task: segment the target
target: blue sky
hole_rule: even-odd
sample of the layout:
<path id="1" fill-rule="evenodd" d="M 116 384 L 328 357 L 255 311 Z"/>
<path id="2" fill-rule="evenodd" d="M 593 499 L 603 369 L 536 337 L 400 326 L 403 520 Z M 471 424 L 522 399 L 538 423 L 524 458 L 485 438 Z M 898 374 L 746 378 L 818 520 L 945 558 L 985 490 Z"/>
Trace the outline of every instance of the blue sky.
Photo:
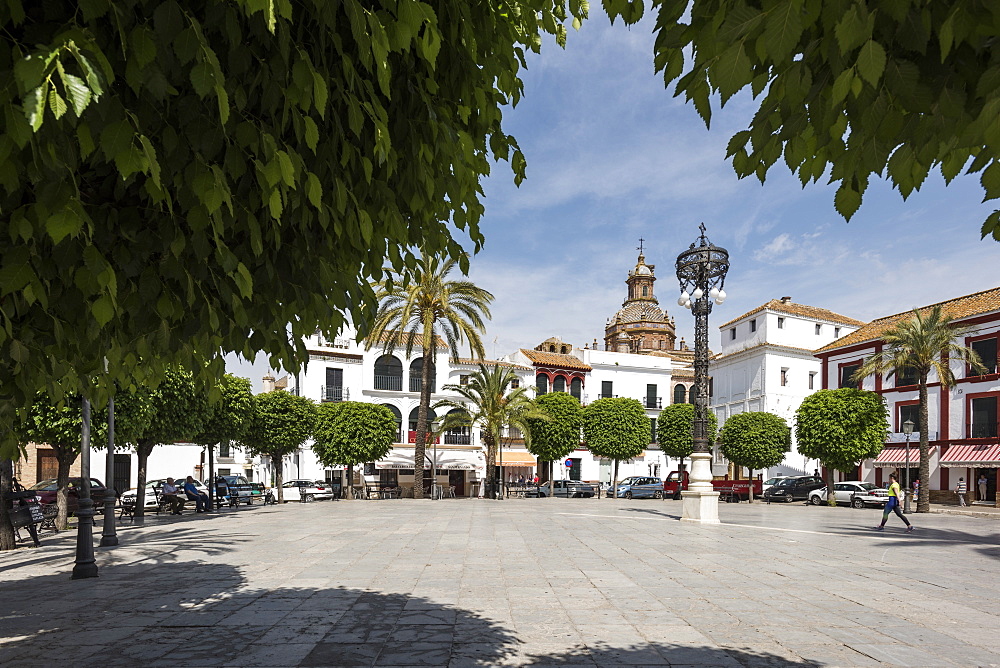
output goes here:
<path id="1" fill-rule="evenodd" d="M 678 291 L 672 268 L 676 255 L 697 238 L 699 223 L 705 222 L 711 241 L 730 250 L 731 269 L 726 286 L 729 299 L 713 312 L 712 346 L 718 346 L 717 325 L 781 295 L 864 320 L 1000 285 L 1000 243 L 979 240 L 979 226 L 993 207 L 983 203 L 977 177 L 961 176 L 946 188 L 939 174 L 929 177 L 922 190 L 905 201 L 884 182 L 872 183 L 861 208 L 848 225 L 833 209 L 835 187 L 817 183 L 804 188 L 780 161 L 762 186 L 756 179 L 739 180 L 724 155 L 731 134 L 745 128 L 756 106 L 748 94 L 735 97 L 722 112 L 716 109 L 710 131 L 692 107 L 673 97 L 652 67 L 653 21 L 648 17 L 635 26 L 611 25 L 597 5 L 579 33 L 571 30 L 565 51 L 548 39 L 539 56 L 529 57 L 523 101 L 505 114 L 505 129 L 516 137 L 527 158 L 527 181 L 516 188 L 506 163 L 499 163 L 485 182 L 484 250 L 472 260 L 471 278 L 497 297 L 485 340 L 489 356 L 505 354 L 555 335 L 578 346 L 603 337 L 604 324 L 624 300 L 626 272 L 635 265 L 639 237 L 645 238 L 646 262 L 657 266 L 656 292 L 661 306 L 677 318 L 678 334 L 691 342 L 692 316 L 675 304 Z M 259 359 L 251 372 L 245 364 L 231 366 L 258 385 L 266 363 Z"/>

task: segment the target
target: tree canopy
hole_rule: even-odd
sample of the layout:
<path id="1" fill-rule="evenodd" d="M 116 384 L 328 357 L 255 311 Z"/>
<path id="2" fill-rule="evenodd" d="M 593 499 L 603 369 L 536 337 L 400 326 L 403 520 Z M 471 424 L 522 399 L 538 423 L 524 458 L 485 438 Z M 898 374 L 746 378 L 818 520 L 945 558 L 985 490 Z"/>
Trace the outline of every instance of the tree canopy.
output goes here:
<path id="1" fill-rule="evenodd" d="M 582 424 L 583 434 L 588 448 L 595 456 L 618 461 L 638 456 L 651 442 L 650 420 L 646 415 L 641 403 L 637 400 L 628 398 L 601 398 L 582 409 Z"/>
<path id="2" fill-rule="evenodd" d="M 693 425 L 695 413 L 695 408 L 693 404 L 682 403 L 668 405 L 662 409 L 657 420 L 657 441 L 662 452 L 667 456 L 682 459 L 690 456 L 694 449 L 693 436 Z M 717 433 L 717 418 L 713 412 L 709 411 L 707 417 L 707 437 L 710 444 L 715 442 Z"/>
<path id="3" fill-rule="evenodd" d="M 206 418 L 200 430 L 192 439 L 197 443 L 211 446 L 226 440 L 239 441 L 252 416 L 253 400 L 252 386 L 249 379 L 226 374 L 214 389 L 219 396 L 214 402 L 210 401 Z"/>
<path id="4" fill-rule="evenodd" d="M 251 417 L 244 432 L 242 443 L 249 454 L 270 457 L 274 472 L 278 501 L 284 501 L 281 484 L 283 475 L 283 458 L 297 450 L 313 435 L 316 419 L 316 404 L 311 400 L 280 389 L 269 392 L 255 395 L 252 407 Z"/>
<path id="5" fill-rule="evenodd" d="M 222 353 L 268 354 L 273 365 L 295 370 L 305 355 L 304 339 L 319 328 L 333 336 L 349 315 L 364 336 L 375 301 L 369 281 L 381 279 L 387 263 L 397 271 L 417 266 L 415 248 L 444 253 L 467 266 L 467 257 L 453 235 L 460 231 L 481 247 L 481 178 L 490 172 L 490 160 L 508 160 L 518 183 L 524 178 L 524 156 L 502 125 L 502 108 L 520 100 L 526 51 L 538 51 L 546 32 L 563 44 L 569 12 L 578 27 L 588 3 L 563 0 L 519 0 L 502 4 L 411 0 L 373 5 L 353 0 L 195 2 L 191 0 L 90 0 L 80 3 L 0 1 L 0 75 L 7 84 L 0 93 L 0 207 L 6 228 L 0 244 L 0 455 L 16 453 L 8 427 L 40 389 L 57 398 L 87 391 L 101 407 L 113 381 L 154 382 L 171 363 L 183 366 L 217 376 L 223 371 Z"/>
<path id="6" fill-rule="evenodd" d="M 390 451 L 397 435 L 397 424 L 391 411 L 383 405 L 361 402 L 332 402 L 321 404 L 317 407 L 312 449 L 324 466 L 346 465 L 353 466 L 381 459 Z"/>
<path id="7" fill-rule="evenodd" d="M 734 134 L 726 152 L 740 178 L 755 175 L 763 182 L 770 168 L 781 158 L 804 185 L 825 178 L 839 184 L 833 204 L 848 221 L 858 209 L 871 177 L 886 177 L 904 198 L 920 188 L 932 169 L 939 169 L 947 183 L 963 172 L 978 174 L 986 200 L 1000 199 L 1000 51 L 996 48 L 1000 27 L 1000 6 L 990 2 L 891 0 L 776 0 L 762 3 L 749 0 L 654 0 L 657 16 L 654 61 L 666 84 L 692 104 L 708 125 L 714 97 L 724 105 L 738 92 L 747 88 L 760 101 L 747 129 Z M 604 5 L 613 20 L 620 16 L 629 24 L 642 18 L 643 0 L 605 0 Z M 1000 241 L 1000 211 L 994 210 L 982 225 L 981 233 Z"/>
<path id="8" fill-rule="evenodd" d="M 783 418 L 767 412 L 745 412 L 728 417 L 720 432 L 721 450 L 724 456 L 736 465 L 746 467 L 751 470 L 764 469 L 780 464 L 790 449 L 790 428 Z"/>
<path id="9" fill-rule="evenodd" d="M 528 425 L 531 436 L 529 451 L 541 460 L 550 462 L 562 459 L 579 447 L 581 442 L 582 410 L 579 400 L 565 392 L 551 392 L 535 398 L 535 406 L 550 419 L 533 418 L 528 420 Z"/>
<path id="10" fill-rule="evenodd" d="M 851 388 L 843 388 L 834 390 L 819 390 L 804 399 L 796 412 L 796 439 L 798 452 L 808 458 L 818 459 L 831 469 L 844 471 L 854 469 L 862 460 L 876 457 L 883 449 L 889 426 L 884 400 L 877 393 Z"/>

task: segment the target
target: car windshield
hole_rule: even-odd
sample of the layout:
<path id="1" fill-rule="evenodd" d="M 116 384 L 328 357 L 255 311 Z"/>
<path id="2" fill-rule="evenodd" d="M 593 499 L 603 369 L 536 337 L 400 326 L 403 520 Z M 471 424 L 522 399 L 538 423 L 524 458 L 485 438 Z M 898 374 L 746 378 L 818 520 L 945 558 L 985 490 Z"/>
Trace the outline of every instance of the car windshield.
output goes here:
<path id="1" fill-rule="evenodd" d="M 797 480 L 790 478 L 788 479 L 784 479 L 778 482 L 775 486 L 794 486 Z"/>
<path id="2" fill-rule="evenodd" d="M 764 484 L 769 485 L 774 485 L 781 481 L 782 479 L 783 478 L 779 478 L 775 477 L 775 478 L 768 479 Z"/>
<path id="3" fill-rule="evenodd" d="M 878 488 L 875 484 L 871 483 L 861 483 L 857 486 L 867 491 L 873 490 L 874 489 L 878 489 Z"/>
<path id="4" fill-rule="evenodd" d="M 36 491 L 52 491 L 57 489 L 57 480 L 46 480 L 38 483 L 29 488 L 29 490 Z"/>

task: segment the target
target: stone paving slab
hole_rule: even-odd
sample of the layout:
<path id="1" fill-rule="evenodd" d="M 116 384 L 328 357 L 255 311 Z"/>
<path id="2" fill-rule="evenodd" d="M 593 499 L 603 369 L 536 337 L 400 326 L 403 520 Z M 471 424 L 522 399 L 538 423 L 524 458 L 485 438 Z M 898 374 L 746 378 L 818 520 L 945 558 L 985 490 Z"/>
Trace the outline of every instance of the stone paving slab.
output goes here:
<path id="1" fill-rule="evenodd" d="M 881 515 L 872 510 L 756 504 L 722 504 L 717 527 L 678 522 L 678 501 L 539 499 L 497 502 L 459 499 L 328 502 L 256 508 L 248 512 L 186 517 L 120 529 L 121 546 L 97 550 L 100 578 L 71 582 L 75 536 L 70 532 L 45 539 L 41 549 L 0 554 L 0 667 L 33 667 L 71 658 L 74 666 L 168 666 L 172 668 L 238 666 L 438 666 L 455 668 L 493 666 L 745 666 L 1000 666 L 1000 535 L 993 521 L 953 514 L 910 515 L 918 530 L 910 535 L 893 523 L 882 534 L 870 531 Z"/>

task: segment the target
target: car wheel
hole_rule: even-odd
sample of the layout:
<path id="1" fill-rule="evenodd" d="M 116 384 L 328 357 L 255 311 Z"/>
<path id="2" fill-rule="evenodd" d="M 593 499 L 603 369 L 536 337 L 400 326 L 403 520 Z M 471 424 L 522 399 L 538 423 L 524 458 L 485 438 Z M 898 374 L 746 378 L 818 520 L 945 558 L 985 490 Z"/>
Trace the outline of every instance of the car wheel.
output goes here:
<path id="1" fill-rule="evenodd" d="M 812 495 L 810 498 L 810 503 L 813 505 L 818 506 L 822 504 L 821 496 L 817 495 Z"/>
<path id="2" fill-rule="evenodd" d="M 852 507 L 857 509 L 861 509 L 865 508 L 865 504 L 863 500 L 859 498 L 855 498 L 851 503 Z"/>
<path id="3" fill-rule="evenodd" d="M 625 494 L 625 498 L 631 500 L 633 497 L 632 492 L 630 491 L 626 491 Z"/>
<path id="4" fill-rule="evenodd" d="M 794 501 L 793 497 L 790 495 L 785 497 L 785 501 L 786 503 L 790 503 Z"/>
<path id="5" fill-rule="evenodd" d="M 315 495 L 313 494 L 306 494 L 305 497 L 305 501 L 307 502 L 311 502 L 315 501 Z"/>
<path id="6" fill-rule="evenodd" d="M 658 490 L 654 492 L 653 497 L 655 499 L 662 499 L 663 497 L 663 492 Z"/>

